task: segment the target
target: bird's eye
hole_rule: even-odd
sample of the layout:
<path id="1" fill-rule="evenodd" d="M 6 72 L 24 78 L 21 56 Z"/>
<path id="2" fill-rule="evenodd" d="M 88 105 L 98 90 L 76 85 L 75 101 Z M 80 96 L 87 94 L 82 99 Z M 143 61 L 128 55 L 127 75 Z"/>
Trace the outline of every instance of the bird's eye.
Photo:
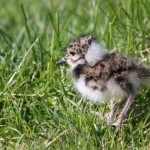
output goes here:
<path id="1" fill-rule="evenodd" d="M 92 39 L 89 39 L 88 42 L 89 45 L 91 45 L 92 41 Z"/>
<path id="2" fill-rule="evenodd" d="M 70 53 L 73 57 L 76 53 L 74 52 L 70 52 Z"/>

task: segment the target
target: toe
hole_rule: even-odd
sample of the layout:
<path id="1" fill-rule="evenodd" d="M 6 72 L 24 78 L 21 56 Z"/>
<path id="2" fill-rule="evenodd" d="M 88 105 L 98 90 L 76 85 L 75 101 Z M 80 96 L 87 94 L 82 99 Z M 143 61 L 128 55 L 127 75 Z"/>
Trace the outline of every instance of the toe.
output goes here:
<path id="1" fill-rule="evenodd" d="M 117 127 L 121 126 L 121 125 L 123 121 L 123 119 L 121 118 L 117 119 L 112 125 L 112 126 Z"/>
<path id="2" fill-rule="evenodd" d="M 110 112 L 106 114 L 105 117 L 106 122 L 109 124 L 112 122 L 113 114 L 114 113 Z"/>

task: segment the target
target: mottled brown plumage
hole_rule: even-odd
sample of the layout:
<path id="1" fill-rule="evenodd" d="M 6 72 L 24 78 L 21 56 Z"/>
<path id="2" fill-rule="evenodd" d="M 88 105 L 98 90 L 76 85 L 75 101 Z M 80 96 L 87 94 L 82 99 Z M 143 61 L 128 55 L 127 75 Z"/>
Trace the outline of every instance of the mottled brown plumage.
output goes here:
<path id="1" fill-rule="evenodd" d="M 121 101 L 115 105 L 112 111 L 106 115 L 107 122 L 111 122 L 113 116 L 115 112 L 119 106 L 126 102 L 126 103 L 121 113 L 118 118 L 113 124 L 115 126 L 120 126 L 123 121 L 130 106 L 133 102 L 136 94 L 139 88 L 143 85 L 149 84 L 150 78 L 150 70 L 134 60 L 120 55 L 115 53 L 106 53 L 103 47 L 96 41 L 94 37 L 90 35 L 80 37 L 73 41 L 68 45 L 67 52 L 66 56 L 58 62 L 67 61 L 71 68 L 72 75 L 74 82 L 74 84 L 77 89 L 85 98 L 93 100 L 95 102 L 99 102 L 105 100 L 109 100 L 109 99 L 122 97 Z"/>
<path id="2" fill-rule="evenodd" d="M 120 55 L 115 53 L 109 53 L 111 54 L 107 54 L 99 61 L 93 66 L 91 66 L 87 63 L 86 63 L 82 65 L 78 65 L 73 71 L 73 76 L 77 81 L 82 75 L 86 74 L 85 80 L 86 84 L 90 86 L 88 83 L 91 82 L 89 81 L 95 82 L 96 86 L 95 86 L 96 88 L 94 89 L 99 89 L 99 87 L 100 83 L 104 83 L 102 85 L 105 87 L 107 81 L 112 78 L 116 81 L 116 83 L 120 85 L 120 87 L 127 91 L 128 89 L 129 84 L 127 79 L 126 79 L 129 75 L 133 74 L 135 77 L 140 78 L 143 80 L 150 76 L 150 71 L 141 65 L 142 64 L 137 63 L 131 59 Z"/>

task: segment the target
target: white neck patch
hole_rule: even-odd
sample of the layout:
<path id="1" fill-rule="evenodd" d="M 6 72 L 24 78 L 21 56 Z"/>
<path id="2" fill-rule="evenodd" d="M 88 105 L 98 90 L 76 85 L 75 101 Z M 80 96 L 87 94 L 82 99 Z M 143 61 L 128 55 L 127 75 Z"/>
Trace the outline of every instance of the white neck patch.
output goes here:
<path id="1" fill-rule="evenodd" d="M 91 45 L 88 50 L 87 54 L 85 56 L 87 62 L 92 66 L 94 66 L 97 62 L 101 60 L 105 54 L 105 51 L 103 47 L 102 48 L 102 44 L 101 46 L 100 44 L 96 42 L 92 42 Z"/>
<path id="2" fill-rule="evenodd" d="M 73 63 L 69 61 L 68 62 L 69 66 L 70 65 L 72 71 L 76 66 L 77 66 L 81 64 L 81 65 L 85 63 L 85 59 L 81 59 L 77 61 L 78 62 Z"/>

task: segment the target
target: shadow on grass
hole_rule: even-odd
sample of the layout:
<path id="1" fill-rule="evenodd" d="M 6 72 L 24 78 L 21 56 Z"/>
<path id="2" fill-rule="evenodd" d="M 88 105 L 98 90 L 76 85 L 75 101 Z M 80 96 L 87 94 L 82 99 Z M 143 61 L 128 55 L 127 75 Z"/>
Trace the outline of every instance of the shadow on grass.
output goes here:
<path id="1" fill-rule="evenodd" d="M 146 129 L 147 127 L 150 128 L 150 89 L 149 89 L 145 91 L 142 91 L 142 93 L 138 95 L 137 96 L 133 105 L 128 114 L 130 114 L 132 119 L 131 122 L 133 126 L 135 126 L 140 123 L 142 122 L 145 123 L 146 126 L 147 124 Z"/>

